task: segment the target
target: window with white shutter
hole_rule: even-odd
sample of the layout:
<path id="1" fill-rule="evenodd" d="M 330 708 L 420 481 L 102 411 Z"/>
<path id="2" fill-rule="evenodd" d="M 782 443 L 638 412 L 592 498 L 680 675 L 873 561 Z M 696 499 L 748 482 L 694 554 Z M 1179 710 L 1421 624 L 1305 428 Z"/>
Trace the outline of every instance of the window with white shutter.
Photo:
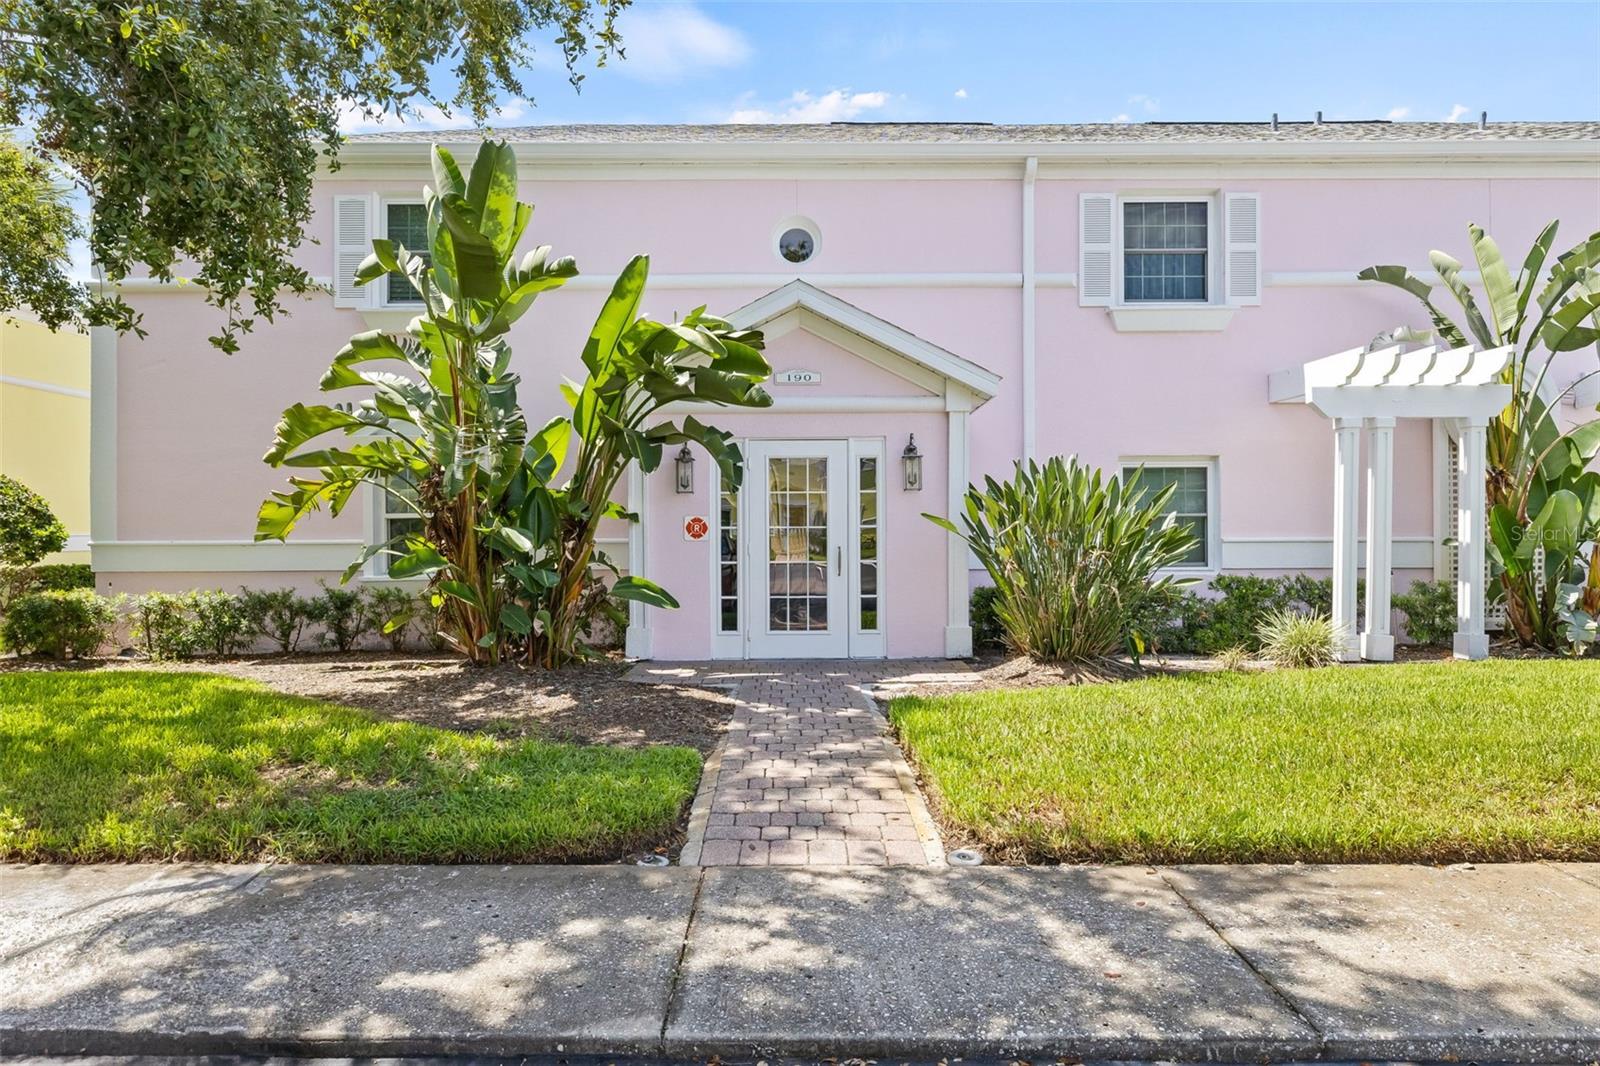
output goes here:
<path id="1" fill-rule="evenodd" d="M 1261 269 L 1259 239 L 1260 210 L 1259 195 L 1254 193 L 1227 193 L 1225 197 L 1225 289 L 1227 303 L 1234 305 L 1259 305 L 1261 301 Z"/>
<path id="2" fill-rule="evenodd" d="M 1080 252 L 1078 286 L 1081 306 L 1107 306 L 1111 304 L 1116 280 L 1114 215 L 1115 197 L 1113 193 L 1085 193 L 1080 195 Z"/>
<path id="3" fill-rule="evenodd" d="M 377 197 L 369 195 L 334 196 L 334 238 L 332 283 L 335 307 L 362 308 L 373 306 L 372 286 L 363 287 L 356 284 L 355 273 L 370 251 Z"/>

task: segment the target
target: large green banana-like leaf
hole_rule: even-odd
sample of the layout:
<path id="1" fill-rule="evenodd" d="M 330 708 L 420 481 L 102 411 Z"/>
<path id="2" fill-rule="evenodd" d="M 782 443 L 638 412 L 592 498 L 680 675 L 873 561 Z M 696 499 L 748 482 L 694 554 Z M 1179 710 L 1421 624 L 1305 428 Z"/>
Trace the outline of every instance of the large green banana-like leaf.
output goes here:
<path id="1" fill-rule="evenodd" d="M 1520 316 L 1517 288 L 1496 243 L 1477 224 L 1469 224 L 1468 231 L 1489 305 L 1497 341 L 1503 342 L 1515 335 L 1517 322 Z"/>
<path id="2" fill-rule="evenodd" d="M 1517 318 L 1519 322 L 1523 319 L 1528 305 L 1542 274 L 1543 267 L 1559 227 L 1559 220 L 1553 220 L 1545 228 L 1534 242 L 1526 256 L 1517 280 Z"/>
<path id="3" fill-rule="evenodd" d="M 1528 546 L 1528 555 L 1530 559 L 1535 548 L 1543 546 L 1548 557 L 1553 556 L 1559 559 L 1570 558 L 1576 551 L 1585 529 L 1584 504 L 1576 494 L 1567 489 L 1560 489 L 1550 495 L 1541 511 L 1529 526 L 1524 541 Z"/>
<path id="4" fill-rule="evenodd" d="M 325 405 L 307 405 L 298 403 L 285 410 L 275 429 L 273 443 L 262 460 L 270 465 L 279 466 L 287 456 L 305 442 L 330 431 L 339 430 L 353 432 L 370 424 L 350 411 Z"/>
<path id="5" fill-rule="evenodd" d="M 1600 313 L 1600 293 L 1587 293 L 1574 298 L 1551 313 L 1540 328 L 1540 339 L 1551 352 L 1576 350 L 1593 344 L 1594 329 L 1582 325 L 1586 320 Z"/>
<path id="6" fill-rule="evenodd" d="M 528 216 L 526 209 L 519 217 L 517 197 L 517 166 L 513 148 L 508 143 L 485 140 L 480 145 L 468 182 L 465 198 L 477 220 L 477 230 L 495 249 L 497 260 L 511 256 L 521 231 L 519 223 L 525 224 Z"/>
<path id="7" fill-rule="evenodd" d="M 443 229 L 448 231 L 456 284 L 461 298 L 480 301 L 494 301 L 499 297 L 503 283 L 500 254 L 495 244 L 480 232 L 465 200 L 459 197 L 442 197 L 437 202 Z"/>
<path id="8" fill-rule="evenodd" d="M 429 158 L 437 196 L 462 196 L 466 194 L 467 183 L 452 153 L 445 146 L 435 145 Z"/>
<path id="9" fill-rule="evenodd" d="M 1465 346 L 1467 337 L 1458 326 L 1438 309 L 1431 301 L 1432 286 L 1417 277 L 1406 268 L 1398 265 L 1376 265 L 1358 272 L 1357 279 L 1375 281 L 1402 289 L 1414 296 L 1422 302 L 1441 341 L 1450 347 L 1457 348 Z"/>
<path id="10" fill-rule="evenodd" d="M 1470 289 L 1460 277 L 1462 263 L 1442 251 L 1434 250 L 1429 253 L 1430 262 L 1439 274 L 1443 282 L 1456 298 L 1464 313 L 1469 331 L 1482 348 L 1493 348 L 1499 341 L 1498 333 L 1490 328 L 1483 316 Z"/>
<path id="11" fill-rule="evenodd" d="M 610 376 L 613 359 L 619 340 L 634 323 L 639 303 L 648 279 L 649 257 L 640 255 L 633 258 L 620 273 L 597 319 L 583 350 L 582 359 L 591 376 L 602 383 Z"/>
<path id="12" fill-rule="evenodd" d="M 638 602 L 665 609 L 677 609 L 679 605 L 678 601 L 662 587 L 642 577 L 630 575 L 618 579 L 612 586 L 611 591 L 613 595 L 620 599 Z"/>

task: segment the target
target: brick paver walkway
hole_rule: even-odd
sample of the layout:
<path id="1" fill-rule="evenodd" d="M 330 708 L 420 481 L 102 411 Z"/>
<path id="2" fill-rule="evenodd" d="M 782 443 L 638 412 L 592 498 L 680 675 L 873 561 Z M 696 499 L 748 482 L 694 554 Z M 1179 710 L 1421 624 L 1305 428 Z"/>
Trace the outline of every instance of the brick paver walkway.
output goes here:
<path id="1" fill-rule="evenodd" d="M 942 846 L 904 758 L 887 732 L 887 723 L 863 687 L 884 676 L 881 664 L 793 664 L 729 675 L 736 706 L 726 737 L 710 759 L 691 817 L 688 839 L 681 860 L 685 865 L 829 865 L 942 864 Z"/>

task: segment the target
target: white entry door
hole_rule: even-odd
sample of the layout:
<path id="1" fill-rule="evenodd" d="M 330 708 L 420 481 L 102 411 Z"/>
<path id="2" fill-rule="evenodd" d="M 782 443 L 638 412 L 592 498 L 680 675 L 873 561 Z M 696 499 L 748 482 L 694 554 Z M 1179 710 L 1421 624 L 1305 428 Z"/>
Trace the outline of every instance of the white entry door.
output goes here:
<path id="1" fill-rule="evenodd" d="M 750 550 L 745 585 L 747 653 L 752 658 L 832 658 L 850 655 L 849 587 L 847 568 L 853 555 L 848 545 L 849 511 L 848 443 L 844 441 L 752 441 L 747 448 Z"/>

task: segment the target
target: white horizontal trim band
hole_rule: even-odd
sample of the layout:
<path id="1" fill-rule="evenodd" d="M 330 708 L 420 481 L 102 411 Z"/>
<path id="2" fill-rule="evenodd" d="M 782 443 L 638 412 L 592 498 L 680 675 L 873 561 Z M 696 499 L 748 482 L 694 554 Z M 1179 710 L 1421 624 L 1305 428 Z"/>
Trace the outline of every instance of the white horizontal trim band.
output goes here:
<path id="1" fill-rule="evenodd" d="M 21 378 L 8 375 L 0 375 L 0 384 L 9 385 L 77 398 L 88 399 L 90 395 L 89 390 L 63 386 L 31 379 Z"/>
<path id="2" fill-rule="evenodd" d="M 340 573 L 357 557 L 365 545 L 360 540 L 302 540 L 257 542 L 246 540 L 193 540 L 92 542 L 86 537 L 82 546 L 68 550 L 90 550 L 92 568 L 98 573 L 141 572 L 283 572 Z M 619 565 L 626 565 L 626 537 L 596 538 Z"/>
<path id="3" fill-rule="evenodd" d="M 1022 289 L 1025 280 L 1020 272 L 869 272 L 805 274 L 716 272 L 710 273 L 654 274 L 649 280 L 650 289 L 774 289 L 800 278 L 821 289 L 905 288 L 910 289 L 952 289 L 971 288 Z M 1357 270 L 1277 271 L 1264 274 L 1264 284 L 1270 287 L 1342 287 L 1375 284 L 1357 280 Z M 164 282 L 149 278 L 127 278 L 115 286 L 121 291 L 175 295 L 204 295 L 204 287 L 189 281 Z M 573 278 L 564 287 L 581 291 L 610 291 L 616 274 L 598 271 Z M 1039 288 L 1076 288 L 1078 278 L 1074 272 L 1037 273 L 1033 280 Z M 412 316 L 421 308 L 414 306 L 394 306 L 370 309 Z M 1439 283 L 1437 272 L 1413 268 L 1412 273 L 1429 284 Z M 1477 271 L 1462 271 L 1462 279 L 1475 285 L 1480 279 Z M 316 284 L 330 288 L 331 278 L 315 277 Z"/>
<path id="4" fill-rule="evenodd" d="M 721 408 L 722 417 L 741 414 L 844 413 L 889 413 L 946 412 L 948 404 L 945 398 L 937 396 L 845 396 L 793 397 L 777 393 L 772 406 L 763 408 Z M 663 410 L 666 414 L 704 413 L 710 405 L 680 402 L 667 405 Z"/>
<path id="5" fill-rule="evenodd" d="M 1226 538 L 1222 539 L 1221 566 L 1223 570 L 1315 570 L 1332 569 L 1333 538 Z M 1396 569 L 1432 570 L 1434 564 L 1435 541 L 1430 537 L 1394 537 L 1392 566 Z M 1359 562 L 1365 568 L 1365 540 L 1359 543 Z"/>

